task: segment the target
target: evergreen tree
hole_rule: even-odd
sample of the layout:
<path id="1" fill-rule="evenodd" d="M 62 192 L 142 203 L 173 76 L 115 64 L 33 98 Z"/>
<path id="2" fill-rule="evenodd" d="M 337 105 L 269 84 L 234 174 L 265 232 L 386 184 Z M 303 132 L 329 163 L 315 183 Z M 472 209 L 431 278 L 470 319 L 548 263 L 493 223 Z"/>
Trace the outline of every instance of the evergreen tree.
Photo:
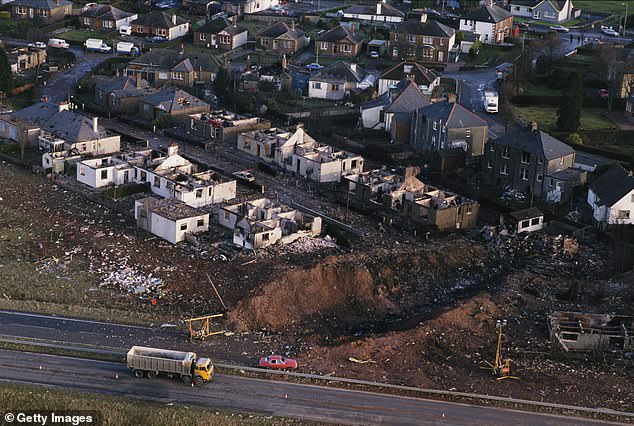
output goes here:
<path id="1" fill-rule="evenodd" d="M 557 128 L 561 131 L 576 131 L 580 125 L 581 110 L 583 99 L 583 86 L 581 74 L 577 70 L 573 70 L 568 76 L 565 86 L 563 90 L 562 102 L 557 112 Z"/>
<path id="2" fill-rule="evenodd" d="M 10 65 L 6 53 L 4 49 L 0 48 L 0 91 L 7 95 L 12 88 L 12 84 L 13 76 L 11 72 Z"/>
<path id="3" fill-rule="evenodd" d="M 225 67 L 221 67 L 216 75 L 214 82 L 214 89 L 215 95 L 219 97 L 220 102 L 224 104 L 228 102 L 229 95 L 231 84 L 231 77 L 228 71 Z"/>

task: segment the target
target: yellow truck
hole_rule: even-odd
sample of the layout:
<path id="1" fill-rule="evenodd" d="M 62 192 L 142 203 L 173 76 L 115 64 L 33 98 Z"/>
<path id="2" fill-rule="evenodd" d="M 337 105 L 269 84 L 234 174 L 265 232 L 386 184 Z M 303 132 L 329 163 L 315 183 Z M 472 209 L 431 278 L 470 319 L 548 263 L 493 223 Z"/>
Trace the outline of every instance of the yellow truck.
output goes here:
<path id="1" fill-rule="evenodd" d="M 197 358 L 196 353 L 169 350 L 137 346 L 133 346 L 129 351 L 127 355 L 127 366 L 137 378 L 147 377 L 148 378 L 154 378 L 159 374 L 163 374 L 169 377 L 180 376 L 183 382 L 189 384 L 193 382 L 196 385 L 201 385 L 211 380 L 214 371 L 214 367 L 209 358 Z"/>

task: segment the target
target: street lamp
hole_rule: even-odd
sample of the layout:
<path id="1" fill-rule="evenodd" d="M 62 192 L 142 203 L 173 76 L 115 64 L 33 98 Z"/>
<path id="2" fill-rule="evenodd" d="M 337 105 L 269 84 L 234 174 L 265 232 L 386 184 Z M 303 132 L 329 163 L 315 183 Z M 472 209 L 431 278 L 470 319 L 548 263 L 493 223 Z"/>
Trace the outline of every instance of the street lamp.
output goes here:
<path id="1" fill-rule="evenodd" d="M 622 3 L 620 4 L 625 6 L 625 13 L 623 29 L 623 36 L 626 37 L 627 20 L 628 12 L 628 4 L 626 3 Z"/>

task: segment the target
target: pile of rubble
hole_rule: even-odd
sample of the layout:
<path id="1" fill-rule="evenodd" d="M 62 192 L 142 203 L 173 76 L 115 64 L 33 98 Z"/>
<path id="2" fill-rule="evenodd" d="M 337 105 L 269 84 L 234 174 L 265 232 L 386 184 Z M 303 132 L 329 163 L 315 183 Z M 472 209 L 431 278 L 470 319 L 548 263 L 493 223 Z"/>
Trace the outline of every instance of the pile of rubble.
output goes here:
<path id="1" fill-rule="evenodd" d="M 331 248 L 336 248 L 338 247 L 335 240 L 327 235 L 323 238 L 302 238 L 297 240 L 290 244 L 286 247 L 288 252 L 295 254 L 300 254 L 309 253 L 317 250 Z"/>
<path id="2" fill-rule="evenodd" d="M 118 270 L 111 271 L 105 275 L 100 284 L 100 287 L 116 288 L 122 292 L 135 294 L 142 298 L 154 299 L 158 299 L 162 297 L 164 292 L 163 287 L 163 283 L 161 279 L 157 277 L 152 277 L 152 274 L 146 275 L 130 267 L 125 267 Z"/>

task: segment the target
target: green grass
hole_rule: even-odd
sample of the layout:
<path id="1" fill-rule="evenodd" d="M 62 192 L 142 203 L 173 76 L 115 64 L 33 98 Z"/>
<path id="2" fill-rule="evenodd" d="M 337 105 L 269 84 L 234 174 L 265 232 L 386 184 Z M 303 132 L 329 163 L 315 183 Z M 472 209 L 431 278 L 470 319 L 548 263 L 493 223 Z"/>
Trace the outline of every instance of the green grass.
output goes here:
<path id="1" fill-rule="evenodd" d="M 537 106 L 530 107 L 516 107 L 517 114 L 526 123 L 533 121 L 537 122 L 539 128 L 545 131 L 556 131 L 557 107 Z M 582 112 L 580 129 L 588 130 L 607 129 L 614 128 L 613 124 L 603 115 L 606 109 L 600 108 L 583 108 Z"/>
<path id="2" fill-rule="evenodd" d="M 232 426 L 245 425 L 275 425 L 298 424 L 316 424 L 311 422 L 305 422 L 260 414 L 251 414 L 247 412 L 234 413 L 224 410 L 187 406 L 176 404 L 168 406 L 164 403 L 137 401 L 127 398 L 56 389 L 46 389 L 29 385 L 3 384 L 0 388 L 0 398 L 3 402 L 3 409 L 7 412 L 52 411 L 56 412 L 69 411 L 98 411 L 103 418 L 103 425 L 145 425 L 166 426 L 197 425 L 203 426 L 222 425 Z"/>
<path id="3" fill-rule="evenodd" d="M 621 4 L 626 2 L 622 0 L 610 1 L 600 0 L 602 1 L 592 0 L 574 0 L 575 9 L 579 9 L 583 12 L 593 12 L 614 14 L 618 14 L 622 15 L 625 14 L 625 6 Z M 628 0 L 629 8 L 628 13 L 634 13 L 634 3 Z"/>
<path id="4" fill-rule="evenodd" d="M 38 25 L 35 22 L 30 20 L 0 20 L 0 36 L 6 36 L 19 38 L 23 38 L 27 37 L 30 31 Z"/>
<path id="5" fill-rule="evenodd" d="M 519 50 L 514 48 L 510 49 L 507 47 L 501 47 L 486 45 L 482 45 L 478 54 L 474 59 L 467 62 L 468 65 L 495 65 L 500 63 L 513 61 L 519 54 Z"/>
<path id="6" fill-rule="evenodd" d="M 100 31 L 96 31 L 88 29 L 74 29 L 62 33 L 58 35 L 58 37 L 70 42 L 82 43 L 86 41 L 86 39 L 92 38 L 101 39 L 106 43 L 110 45 L 117 40 L 119 34 L 115 31 L 106 32 Z"/>
<path id="7" fill-rule="evenodd" d="M 530 96 L 560 96 L 560 91 L 556 89 L 552 89 L 542 84 L 536 84 L 532 82 L 527 82 L 525 85 L 523 95 Z"/>

